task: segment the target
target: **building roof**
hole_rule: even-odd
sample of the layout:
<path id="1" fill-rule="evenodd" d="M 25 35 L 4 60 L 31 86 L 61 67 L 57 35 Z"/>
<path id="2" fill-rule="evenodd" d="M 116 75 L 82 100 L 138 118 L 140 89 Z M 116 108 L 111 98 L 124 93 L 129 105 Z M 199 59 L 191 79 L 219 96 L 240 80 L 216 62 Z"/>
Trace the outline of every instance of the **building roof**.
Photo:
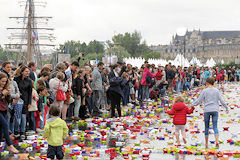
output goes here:
<path id="1" fill-rule="evenodd" d="M 211 39 L 226 38 L 226 39 L 240 37 L 240 31 L 202 31 L 202 38 L 203 40 L 207 39 Z"/>

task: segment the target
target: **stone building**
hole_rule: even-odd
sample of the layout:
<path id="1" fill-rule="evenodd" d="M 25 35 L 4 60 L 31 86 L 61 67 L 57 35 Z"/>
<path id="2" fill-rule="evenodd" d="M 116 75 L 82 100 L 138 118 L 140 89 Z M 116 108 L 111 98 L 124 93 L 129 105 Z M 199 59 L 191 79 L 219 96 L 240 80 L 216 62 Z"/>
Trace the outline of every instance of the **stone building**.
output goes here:
<path id="1" fill-rule="evenodd" d="M 174 58 L 178 54 L 183 54 L 189 61 L 194 57 L 199 58 L 201 62 L 205 63 L 209 59 L 212 57 L 216 63 L 220 63 L 222 59 L 227 63 L 233 62 L 240 57 L 240 31 L 206 31 L 194 30 L 192 31 L 187 31 L 183 37 L 178 35 L 172 36 L 172 39 L 169 45 L 165 45 L 151 46 L 149 47 L 154 51 L 159 52 L 163 58 Z"/>

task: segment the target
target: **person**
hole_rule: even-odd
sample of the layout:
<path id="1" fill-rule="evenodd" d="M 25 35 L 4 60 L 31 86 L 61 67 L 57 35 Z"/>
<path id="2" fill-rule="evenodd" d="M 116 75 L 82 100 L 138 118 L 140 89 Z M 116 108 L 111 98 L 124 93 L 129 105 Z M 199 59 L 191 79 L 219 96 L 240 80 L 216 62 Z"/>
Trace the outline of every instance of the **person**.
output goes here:
<path id="1" fill-rule="evenodd" d="M 110 80 L 110 86 L 107 92 L 108 95 L 110 99 L 111 103 L 111 117 L 114 118 L 115 118 L 116 114 L 115 116 L 115 109 L 117 108 L 119 118 L 120 116 L 121 118 L 121 105 L 120 107 L 121 98 L 125 97 L 124 96 L 123 91 L 123 89 L 127 82 L 127 80 L 122 77 L 115 77 L 111 79 Z"/>
<path id="2" fill-rule="evenodd" d="M 56 155 L 57 159 L 63 159 L 64 155 L 63 150 L 63 140 L 66 139 L 66 138 L 68 134 L 68 128 L 65 121 L 60 118 L 59 119 L 60 111 L 60 110 L 58 106 L 52 105 L 49 110 L 49 113 L 50 117 L 46 122 L 46 124 L 44 128 L 44 137 L 47 138 L 48 146 L 47 154 L 47 158 L 54 159 Z"/>
<path id="3" fill-rule="evenodd" d="M 36 64 L 33 62 L 29 62 L 28 67 L 30 71 L 30 73 L 29 78 L 34 81 L 37 79 L 37 74 L 35 73 L 37 68 Z"/>
<path id="4" fill-rule="evenodd" d="M 2 72 L 6 74 L 9 80 L 10 75 L 9 77 L 9 75 L 11 71 L 12 67 L 11 62 L 5 61 L 7 62 L 3 62 L 2 65 L 2 69 L 1 67 L 0 72 Z"/>
<path id="5" fill-rule="evenodd" d="M 219 147 L 219 134 L 217 126 L 218 120 L 219 104 L 219 100 L 226 109 L 227 114 L 228 112 L 228 107 L 222 98 L 218 89 L 213 87 L 215 80 L 213 77 L 210 77 L 206 79 L 206 86 L 207 88 L 203 90 L 198 98 L 192 104 L 192 106 L 196 106 L 200 104 L 203 100 L 204 102 L 204 113 L 205 131 L 205 139 L 206 143 L 205 144 L 206 148 L 208 148 L 208 144 L 209 128 L 210 117 L 212 117 L 213 128 L 216 141 L 216 147 Z"/>
<path id="6" fill-rule="evenodd" d="M 34 86 L 34 82 L 33 81 L 32 96 L 32 101 L 31 105 L 28 109 L 29 129 L 30 130 L 37 132 L 36 131 L 36 124 L 35 117 L 35 113 L 38 109 L 37 104 L 37 102 L 39 98 L 39 96 Z"/>
<path id="7" fill-rule="evenodd" d="M 173 119 L 173 123 L 175 126 L 175 133 L 178 147 L 179 145 L 180 147 L 180 142 L 179 138 L 180 136 L 180 132 L 181 130 L 182 137 L 185 145 L 187 143 L 186 138 L 185 127 L 187 120 L 187 114 L 189 114 L 193 113 L 194 107 L 190 107 L 192 108 L 190 109 L 186 106 L 184 102 L 184 98 L 180 96 L 177 96 L 174 101 L 174 104 L 171 110 L 172 111 L 167 111 L 167 114 L 172 115 L 174 115 Z"/>
<path id="8" fill-rule="evenodd" d="M 43 127 L 44 129 L 44 125 L 43 114 L 41 113 L 44 113 L 44 97 L 47 91 L 46 92 L 46 88 L 43 84 L 41 87 L 40 85 L 37 89 L 38 96 L 37 107 L 36 125 L 36 126 L 40 126 L 39 127 L 37 130 L 37 132 L 42 132 Z"/>
<path id="9" fill-rule="evenodd" d="M 82 91 L 83 87 L 83 80 L 81 78 L 82 71 L 83 72 L 85 71 L 82 69 L 80 69 L 77 74 L 74 75 L 72 83 L 72 89 L 74 96 L 74 115 L 73 119 L 78 120 L 79 120 L 79 111 L 81 104 Z"/>
<path id="10" fill-rule="evenodd" d="M 155 73 L 151 73 L 150 70 L 151 65 L 150 64 L 146 64 L 146 67 L 144 69 L 143 76 L 141 81 L 142 89 L 142 99 L 143 101 L 147 101 L 147 95 L 149 88 L 149 87 L 151 84 L 151 82 L 149 82 L 148 77 L 152 78 L 156 76 L 156 75 Z"/>
<path id="11" fill-rule="evenodd" d="M 71 95 L 73 95 L 71 87 L 72 87 L 73 75 L 76 74 L 77 70 L 79 66 L 79 63 L 77 61 L 73 61 L 69 67 L 65 70 L 66 77 L 64 78 L 69 79 L 70 79 L 68 85 L 68 89 L 66 93 L 66 100 L 64 102 L 62 110 L 62 118 L 66 120 L 67 112 L 70 118 L 71 117 L 73 116 L 73 111 L 74 103 L 70 104 Z M 66 62 L 65 65 L 67 66 Z"/>
<path id="12" fill-rule="evenodd" d="M 126 81 L 125 85 L 123 87 L 123 94 L 122 105 L 125 109 L 126 108 L 129 100 L 130 92 L 130 88 L 129 84 L 130 84 L 129 78 L 129 74 L 128 74 L 125 72 L 124 72 L 121 77 L 122 77 L 124 81 Z"/>
<path id="13" fill-rule="evenodd" d="M 9 78 L 10 82 L 11 98 L 12 99 L 10 104 L 9 105 L 9 111 L 10 115 L 9 120 L 9 129 L 10 129 L 12 133 L 17 135 L 18 134 L 14 132 L 19 125 L 17 121 L 17 117 L 21 116 L 18 113 L 19 108 L 20 109 L 18 105 L 18 101 L 20 96 L 20 94 L 17 83 L 13 80 L 13 73 L 8 74 L 11 76 Z"/>
<path id="14" fill-rule="evenodd" d="M 10 102 L 11 96 L 10 98 L 11 91 L 9 87 L 9 85 L 8 76 L 4 73 L 0 73 L 0 141 L 2 141 L 2 136 L 4 135 L 6 139 L 6 143 L 8 146 L 9 151 L 13 152 L 14 153 L 18 153 L 18 151 L 12 144 L 12 142 L 9 135 L 9 127 L 7 115 L 8 105 Z"/>
<path id="15" fill-rule="evenodd" d="M 236 76 L 236 81 L 239 82 L 240 72 L 239 68 L 237 68 L 235 72 Z"/>
<path id="16" fill-rule="evenodd" d="M 173 84 L 173 80 L 175 76 L 175 73 L 171 67 L 170 64 L 167 66 L 166 75 L 166 79 L 168 83 L 168 92 L 171 93 L 172 92 Z"/>
<path id="17" fill-rule="evenodd" d="M 104 93 L 103 90 L 104 90 L 102 81 L 101 72 L 103 68 L 104 64 L 103 62 L 99 62 L 97 65 L 97 67 L 95 67 L 92 73 L 91 74 L 91 75 L 93 79 L 91 85 L 92 85 L 93 95 L 93 103 L 94 101 L 93 110 L 93 115 L 96 116 L 97 116 L 102 113 L 100 110 L 101 99 L 99 99 L 103 96 L 100 94 Z"/>
<path id="18" fill-rule="evenodd" d="M 29 70 L 27 66 L 21 66 L 18 68 L 20 75 L 14 78 L 15 81 L 17 82 L 21 97 L 20 95 L 20 97 L 23 101 L 23 105 L 21 115 L 21 127 L 20 132 L 22 140 L 23 139 L 25 139 L 26 123 L 26 116 L 28 112 L 28 108 L 32 107 L 31 106 L 32 100 L 32 87 L 33 89 L 32 81 L 29 77 Z"/>
<path id="19" fill-rule="evenodd" d="M 52 92 L 55 98 L 58 90 L 59 89 L 61 89 L 64 93 L 67 92 L 68 88 L 68 84 L 70 80 L 70 79 L 67 80 L 65 84 L 62 82 L 65 77 L 63 73 L 62 72 L 58 72 L 55 78 L 51 79 L 49 83 L 51 92 Z M 55 99 L 53 103 L 55 105 L 59 107 L 61 112 L 63 114 L 62 112 L 63 106 L 64 101 L 58 101 Z M 66 117 L 66 114 L 64 118 L 63 115 L 62 116 L 62 117 L 65 121 Z"/>

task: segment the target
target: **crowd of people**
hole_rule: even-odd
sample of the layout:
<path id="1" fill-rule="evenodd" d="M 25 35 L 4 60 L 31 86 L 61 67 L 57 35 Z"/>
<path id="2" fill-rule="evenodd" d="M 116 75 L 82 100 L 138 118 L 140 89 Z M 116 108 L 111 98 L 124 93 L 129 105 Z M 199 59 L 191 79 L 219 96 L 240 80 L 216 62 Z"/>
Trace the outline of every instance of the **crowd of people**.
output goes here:
<path id="1" fill-rule="evenodd" d="M 78 61 L 74 61 L 70 64 L 67 62 L 60 62 L 54 68 L 50 64 L 43 66 L 37 74 L 37 67 L 35 63 L 31 61 L 28 65 L 20 64 L 16 68 L 9 62 L 4 62 L 0 71 L 0 113 L 1 129 L 0 140 L 4 134 L 7 145 L 12 152 L 18 152 L 12 145 L 11 135 L 19 136 L 24 140 L 26 131 L 33 132 L 43 132 L 44 127 L 46 120 L 55 116 L 60 116 L 62 120 L 75 120 L 84 119 L 91 117 L 100 116 L 106 110 L 110 110 L 111 117 L 121 116 L 121 107 L 126 107 L 130 103 L 137 105 L 169 94 L 178 93 L 190 90 L 194 87 L 205 85 L 208 78 L 213 76 L 218 83 L 222 83 L 226 81 L 239 81 L 240 72 L 239 68 L 231 67 L 227 69 L 215 67 L 196 67 L 192 65 L 188 67 L 175 66 L 170 63 L 165 66 L 150 64 L 146 61 L 141 68 L 134 67 L 130 64 L 119 62 L 111 66 L 106 66 L 103 62 L 99 62 L 95 67 L 88 64 L 80 67 Z M 55 106 L 54 113 L 50 113 L 50 106 Z M 114 112 L 117 108 L 117 114 Z M 56 110 L 56 105 L 59 110 Z"/>

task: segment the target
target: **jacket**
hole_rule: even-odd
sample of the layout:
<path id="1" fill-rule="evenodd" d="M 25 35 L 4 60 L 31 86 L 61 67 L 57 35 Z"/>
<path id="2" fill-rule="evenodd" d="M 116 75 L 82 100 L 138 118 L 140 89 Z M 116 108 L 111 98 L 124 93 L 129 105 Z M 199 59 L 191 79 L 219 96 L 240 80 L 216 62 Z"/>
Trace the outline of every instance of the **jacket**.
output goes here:
<path id="1" fill-rule="evenodd" d="M 46 122 L 44 129 L 44 138 L 48 138 L 47 141 L 49 145 L 54 146 L 59 146 L 63 145 L 63 139 L 67 139 L 66 138 L 68 134 L 68 128 L 65 121 L 60 118 L 49 118 Z"/>
<path id="2" fill-rule="evenodd" d="M 23 101 L 23 105 L 22 114 L 27 114 L 28 110 L 28 105 L 30 104 L 31 106 L 32 102 L 32 89 L 33 87 L 32 80 L 28 78 L 22 79 L 22 76 L 19 76 L 14 78 L 14 80 L 17 82 L 20 93 L 20 97 Z"/>
<path id="3" fill-rule="evenodd" d="M 92 86 L 92 90 L 103 90 L 103 86 L 101 74 L 98 68 L 96 66 L 91 74 L 91 75 L 93 79 L 93 80 L 91 84 Z"/>
<path id="4" fill-rule="evenodd" d="M 32 103 L 30 108 L 28 108 L 29 113 L 30 112 L 34 111 L 38 111 L 37 100 L 38 102 L 39 97 L 37 92 L 33 87 L 32 92 Z"/>
<path id="5" fill-rule="evenodd" d="M 177 102 L 179 103 L 175 103 L 172 108 L 171 111 L 167 111 L 168 114 L 170 115 L 174 115 L 173 120 L 173 124 L 176 125 L 185 125 L 187 121 L 187 114 L 189 114 L 193 113 L 194 108 L 193 106 L 190 110 L 184 103 L 180 102 Z"/>
<path id="6" fill-rule="evenodd" d="M 18 86 L 16 82 L 12 80 L 10 82 L 11 98 L 14 99 L 15 99 L 17 95 L 20 96 L 20 94 Z"/>
<path id="7" fill-rule="evenodd" d="M 142 85 L 146 86 L 150 86 L 151 84 L 146 82 L 147 75 L 148 75 L 153 78 L 154 77 L 157 75 L 154 73 L 152 73 L 148 70 L 150 69 L 144 68 L 143 76 L 141 82 Z"/>
<path id="8" fill-rule="evenodd" d="M 123 90 L 125 86 L 127 83 L 126 79 L 122 78 L 123 77 L 118 77 L 118 79 L 122 79 L 121 80 L 118 85 L 111 85 L 111 84 L 110 82 L 110 86 L 108 90 L 108 95 L 110 92 L 114 92 L 118 94 L 122 97 L 124 97 L 124 95 Z"/>
<path id="9" fill-rule="evenodd" d="M 8 104 L 10 103 L 11 99 L 11 97 L 9 95 L 5 96 L 2 94 L 2 91 L 0 91 L 0 111 L 7 111 L 8 109 Z"/>
<path id="10" fill-rule="evenodd" d="M 72 83 L 72 88 L 73 94 L 76 94 L 78 96 L 82 96 L 83 81 L 78 75 L 75 79 L 74 77 Z"/>
<path id="11" fill-rule="evenodd" d="M 67 92 L 68 88 L 68 85 L 67 84 L 63 84 L 63 82 L 61 82 L 58 78 L 54 77 L 56 78 L 51 79 L 49 83 L 50 89 L 50 90 L 53 94 L 55 98 L 56 96 L 57 90 L 60 89 L 64 91 L 62 92 Z M 60 81 L 60 85 L 59 87 L 59 83 Z"/>

